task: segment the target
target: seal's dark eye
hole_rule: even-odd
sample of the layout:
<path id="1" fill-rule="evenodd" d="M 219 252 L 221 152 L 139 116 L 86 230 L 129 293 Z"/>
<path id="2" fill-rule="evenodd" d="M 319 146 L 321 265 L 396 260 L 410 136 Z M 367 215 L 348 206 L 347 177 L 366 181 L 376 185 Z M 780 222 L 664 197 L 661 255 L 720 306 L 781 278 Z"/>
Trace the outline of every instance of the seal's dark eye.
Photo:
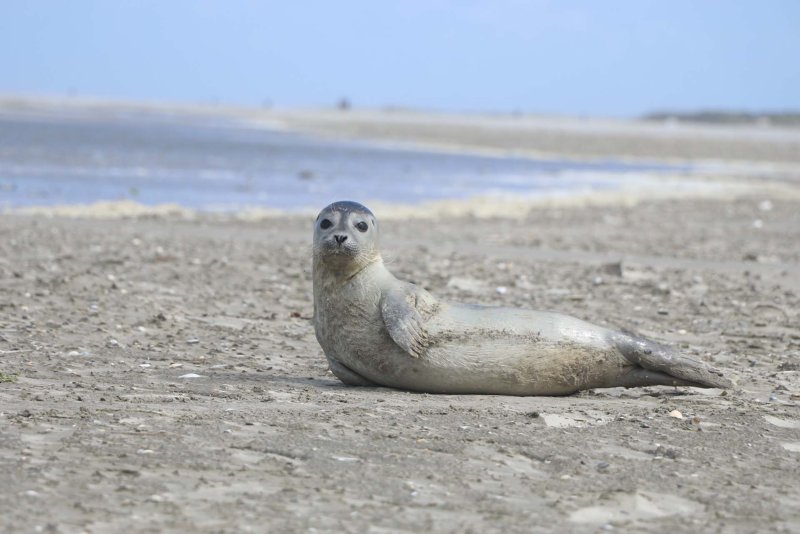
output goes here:
<path id="1" fill-rule="evenodd" d="M 359 222 L 355 225 L 357 229 L 361 232 L 366 232 L 368 229 L 368 225 L 366 222 L 360 221 L 362 222 Z"/>
<path id="2" fill-rule="evenodd" d="M 320 228 L 325 229 L 331 228 L 330 227 L 334 224 L 328 219 L 323 219 L 320 224 Z"/>

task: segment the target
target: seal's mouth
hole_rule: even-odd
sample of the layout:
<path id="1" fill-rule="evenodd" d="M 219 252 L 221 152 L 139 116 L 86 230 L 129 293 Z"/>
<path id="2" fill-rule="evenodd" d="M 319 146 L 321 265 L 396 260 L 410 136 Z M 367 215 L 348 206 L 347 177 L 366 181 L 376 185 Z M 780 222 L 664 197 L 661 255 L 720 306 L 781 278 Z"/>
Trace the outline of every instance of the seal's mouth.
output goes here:
<path id="1" fill-rule="evenodd" d="M 353 245 L 350 241 L 339 241 L 331 238 L 324 241 L 321 248 L 321 252 L 325 255 L 338 256 L 338 257 L 347 256 L 352 257 L 358 255 L 358 247 Z"/>

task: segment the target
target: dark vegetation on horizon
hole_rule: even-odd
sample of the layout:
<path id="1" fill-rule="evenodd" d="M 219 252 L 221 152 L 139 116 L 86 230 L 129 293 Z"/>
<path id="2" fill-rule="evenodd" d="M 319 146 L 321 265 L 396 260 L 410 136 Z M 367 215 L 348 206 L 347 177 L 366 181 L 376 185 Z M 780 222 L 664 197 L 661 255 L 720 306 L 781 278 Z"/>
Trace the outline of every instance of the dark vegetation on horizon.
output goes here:
<path id="1" fill-rule="evenodd" d="M 700 110 L 692 112 L 658 111 L 644 115 L 641 119 L 649 121 L 672 121 L 717 124 L 760 124 L 786 126 L 800 126 L 800 111 L 760 112 L 752 112 L 721 110 Z"/>

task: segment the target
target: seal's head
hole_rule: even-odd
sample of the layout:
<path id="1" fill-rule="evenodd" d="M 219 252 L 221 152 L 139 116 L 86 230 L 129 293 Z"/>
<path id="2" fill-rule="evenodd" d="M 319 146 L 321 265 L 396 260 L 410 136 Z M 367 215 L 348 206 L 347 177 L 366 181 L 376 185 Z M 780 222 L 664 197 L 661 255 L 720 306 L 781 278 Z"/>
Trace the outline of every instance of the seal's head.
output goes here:
<path id="1" fill-rule="evenodd" d="M 346 276 L 352 276 L 368 265 L 380 259 L 378 244 L 378 229 L 375 217 L 369 209 L 358 203 L 350 201 L 338 201 L 324 208 L 318 216 L 315 222 L 313 250 L 315 263 L 325 267 L 326 271 Z"/>

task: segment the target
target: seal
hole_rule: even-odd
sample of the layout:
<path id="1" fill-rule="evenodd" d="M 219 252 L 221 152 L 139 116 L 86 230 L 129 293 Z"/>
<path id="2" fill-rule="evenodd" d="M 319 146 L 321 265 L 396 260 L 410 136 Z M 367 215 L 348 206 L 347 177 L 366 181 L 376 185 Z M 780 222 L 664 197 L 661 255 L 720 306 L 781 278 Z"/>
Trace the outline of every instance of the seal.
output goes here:
<path id="1" fill-rule="evenodd" d="M 314 330 L 334 375 L 346 384 L 356 386 L 383 386 L 429 393 L 527 395 L 567 395 L 583 389 L 659 385 L 730 388 L 731 382 L 718 370 L 666 346 L 628 333 L 607 329 L 560 313 L 454 303 L 438 300 L 420 286 L 398 280 L 386 268 L 380 255 L 378 222 L 371 211 L 357 202 L 340 201 L 323 208 L 315 222 L 313 247 Z"/>

